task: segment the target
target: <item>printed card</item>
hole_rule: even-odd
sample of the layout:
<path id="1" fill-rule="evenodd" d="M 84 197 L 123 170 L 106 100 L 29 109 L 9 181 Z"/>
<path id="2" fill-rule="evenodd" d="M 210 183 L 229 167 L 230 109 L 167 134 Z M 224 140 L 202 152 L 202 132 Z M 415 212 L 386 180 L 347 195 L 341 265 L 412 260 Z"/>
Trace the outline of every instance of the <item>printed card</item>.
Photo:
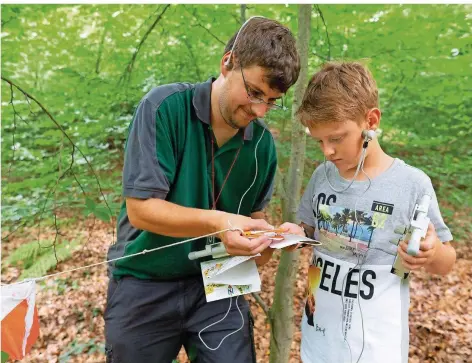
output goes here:
<path id="1" fill-rule="evenodd" d="M 317 245 L 321 245 L 321 242 L 318 241 L 310 238 L 292 234 L 282 234 L 283 238 L 283 240 L 273 240 L 273 241 L 270 245 L 271 248 L 279 249 L 300 243 L 303 244 Z"/>
<path id="2" fill-rule="evenodd" d="M 228 257 L 202 262 L 201 267 L 203 280 L 207 302 L 213 301 L 234 296 L 242 295 L 252 292 L 257 292 L 261 290 L 261 282 L 255 261 L 251 258 L 255 256 L 236 256 L 232 257 Z"/>

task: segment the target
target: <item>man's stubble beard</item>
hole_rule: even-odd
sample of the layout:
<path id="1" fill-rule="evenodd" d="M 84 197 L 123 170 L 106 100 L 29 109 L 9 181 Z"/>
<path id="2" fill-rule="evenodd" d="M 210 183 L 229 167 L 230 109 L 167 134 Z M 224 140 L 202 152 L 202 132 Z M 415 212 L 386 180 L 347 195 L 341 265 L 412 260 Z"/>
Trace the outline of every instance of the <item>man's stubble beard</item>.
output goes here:
<path id="1" fill-rule="evenodd" d="M 227 99 L 226 95 L 226 91 L 221 94 L 219 101 L 219 108 L 220 114 L 223 119 L 227 125 L 236 130 L 240 130 L 240 126 L 235 122 L 233 120 L 231 116 L 231 112 L 228 105 L 226 101 Z"/>

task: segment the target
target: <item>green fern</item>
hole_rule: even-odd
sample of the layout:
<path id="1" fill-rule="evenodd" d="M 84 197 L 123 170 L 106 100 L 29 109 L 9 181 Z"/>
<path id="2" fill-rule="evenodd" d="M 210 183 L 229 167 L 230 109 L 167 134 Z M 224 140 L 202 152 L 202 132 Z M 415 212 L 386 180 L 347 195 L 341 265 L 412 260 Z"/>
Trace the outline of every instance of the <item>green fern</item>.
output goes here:
<path id="1" fill-rule="evenodd" d="M 79 243 L 78 241 L 72 241 L 74 242 L 57 244 L 56 247 L 56 255 L 52 247 L 47 249 L 48 252 L 41 255 L 30 267 L 25 269 L 20 276 L 20 279 L 39 277 L 44 275 L 50 270 L 56 267 L 57 262 L 62 262 L 68 259 L 72 254 L 74 250 L 78 247 Z M 55 259 L 57 254 L 57 260 Z"/>
<path id="2" fill-rule="evenodd" d="M 36 277 L 39 277 L 46 274 L 50 270 L 56 267 L 58 261 L 62 262 L 68 259 L 79 245 L 79 241 L 66 242 L 66 241 L 56 244 L 56 255 L 53 247 L 43 247 L 52 245 L 52 241 L 42 241 L 41 243 L 42 249 L 39 245 L 37 241 L 33 241 L 20 246 L 12 252 L 10 256 L 5 261 L 4 266 L 20 266 L 23 270 L 20 276 L 20 279 Z"/>
<path id="3" fill-rule="evenodd" d="M 5 266 L 20 266 L 26 269 L 30 267 L 34 263 L 38 256 L 44 255 L 50 249 L 44 246 L 51 246 L 53 241 L 47 240 L 38 242 L 38 241 L 34 241 L 21 245 L 12 252 L 4 262 Z"/>

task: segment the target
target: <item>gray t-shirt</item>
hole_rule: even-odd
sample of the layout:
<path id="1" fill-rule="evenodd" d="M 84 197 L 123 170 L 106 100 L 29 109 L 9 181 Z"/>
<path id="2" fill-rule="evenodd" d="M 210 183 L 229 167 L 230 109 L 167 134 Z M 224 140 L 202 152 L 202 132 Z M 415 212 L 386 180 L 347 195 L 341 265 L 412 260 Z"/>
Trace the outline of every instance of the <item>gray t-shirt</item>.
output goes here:
<path id="1" fill-rule="evenodd" d="M 331 188 L 326 179 L 327 174 L 332 186 L 338 190 L 344 189 L 351 182 L 340 176 L 334 164 L 328 162 L 317 167 L 312 176 L 302 198 L 297 215 L 302 222 L 315 228 L 315 239 L 323 229 L 338 235 L 342 234 L 356 240 L 361 246 L 377 249 L 370 251 L 366 258 L 365 264 L 392 264 L 396 254 L 397 246 L 391 243 L 391 239 L 398 239 L 402 236 L 395 233 L 394 229 L 401 225 L 408 225 L 416 204 L 420 202 L 423 195 L 428 194 L 431 198 L 428 216 L 434 226 L 439 239 L 443 242 L 451 241 L 453 237 L 449 229 L 445 224 L 440 212 L 435 192 L 430 179 L 424 172 L 407 164 L 399 159 L 395 159 L 390 168 L 372 180 L 369 188 L 369 181 L 354 181 L 350 188 L 342 193 L 338 193 Z M 335 246 L 331 246 L 330 251 L 320 247 L 326 254 L 349 261 L 357 263 L 357 257 L 352 253 L 346 250 L 338 251 Z"/>
<path id="2" fill-rule="evenodd" d="M 408 327 L 409 293 L 408 282 L 391 273 L 397 250 L 396 244 L 390 243 L 391 239 L 399 240 L 402 236 L 393 231 L 400 225 L 408 225 L 416 205 L 426 193 L 431 199 L 428 216 L 435 227 L 439 239 L 444 242 L 452 240 L 452 235 L 442 219 L 434 190 L 429 177 L 421 171 L 406 164 L 401 160 L 395 159 L 390 168 L 370 181 L 354 181 L 348 190 L 338 193 L 331 188 L 326 177 L 335 189 L 342 190 L 351 182 L 340 176 L 334 164 L 327 162 L 315 170 L 302 198 L 297 215 L 302 222 L 315 228 L 315 238 L 323 244 L 314 248 L 314 257 L 307 273 L 307 300 L 302 321 L 301 358 L 303 362 L 329 363 L 334 362 L 357 361 L 360 356 L 360 362 L 406 363 L 408 359 L 409 334 Z"/>

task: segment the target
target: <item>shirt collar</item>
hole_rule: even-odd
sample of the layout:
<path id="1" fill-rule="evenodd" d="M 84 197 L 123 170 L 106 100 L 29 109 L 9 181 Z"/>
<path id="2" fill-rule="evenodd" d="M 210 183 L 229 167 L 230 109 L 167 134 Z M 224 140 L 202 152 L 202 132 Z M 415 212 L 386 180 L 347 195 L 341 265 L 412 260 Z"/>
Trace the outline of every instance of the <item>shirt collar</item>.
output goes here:
<path id="1" fill-rule="evenodd" d="M 212 82 L 217 79 L 211 76 L 206 82 L 196 84 L 194 93 L 193 98 L 193 106 L 195 110 L 196 114 L 200 121 L 210 126 L 211 106 L 211 98 Z M 244 140 L 252 140 L 253 134 L 254 122 L 251 122 L 244 130 Z"/>

